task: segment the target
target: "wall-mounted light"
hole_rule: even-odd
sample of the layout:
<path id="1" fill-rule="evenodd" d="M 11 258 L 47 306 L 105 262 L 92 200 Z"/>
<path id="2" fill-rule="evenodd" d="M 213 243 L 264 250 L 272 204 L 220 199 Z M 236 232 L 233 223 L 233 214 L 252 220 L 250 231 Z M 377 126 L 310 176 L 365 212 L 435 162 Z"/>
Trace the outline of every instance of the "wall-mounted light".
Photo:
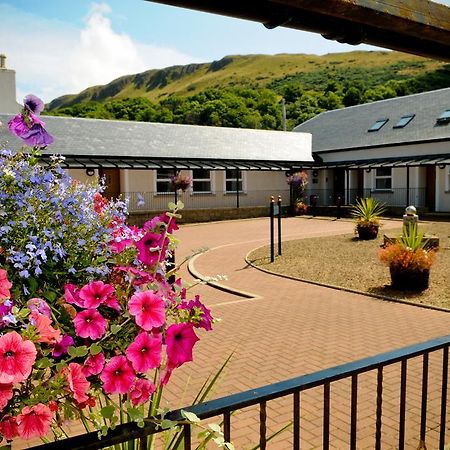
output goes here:
<path id="1" fill-rule="evenodd" d="M 314 170 L 312 173 L 313 177 L 318 177 L 319 173 L 317 170 Z"/>
<path id="2" fill-rule="evenodd" d="M 370 173 L 372 169 L 371 168 L 367 168 L 366 167 L 365 172 Z"/>
<path id="3" fill-rule="evenodd" d="M 446 165 L 444 164 L 440 164 L 438 165 L 439 169 L 445 169 Z"/>
<path id="4" fill-rule="evenodd" d="M 88 177 L 89 175 L 89 177 L 94 175 L 95 174 L 95 170 L 91 168 L 87 168 L 85 172 Z"/>

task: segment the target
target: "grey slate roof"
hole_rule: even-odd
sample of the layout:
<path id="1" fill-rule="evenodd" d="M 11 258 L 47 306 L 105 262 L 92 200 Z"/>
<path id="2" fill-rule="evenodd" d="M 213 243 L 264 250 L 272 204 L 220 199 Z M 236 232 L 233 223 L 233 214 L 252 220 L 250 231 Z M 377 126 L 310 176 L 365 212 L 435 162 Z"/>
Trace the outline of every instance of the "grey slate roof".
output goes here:
<path id="1" fill-rule="evenodd" d="M 450 88 L 374 102 L 322 113 L 296 127 L 294 131 L 312 133 L 313 139 L 313 153 L 317 153 L 335 150 L 376 147 L 418 142 L 424 142 L 438 140 L 450 140 L 450 124 L 436 126 L 436 120 L 445 110 L 450 109 Z M 393 127 L 401 117 L 408 114 L 415 114 L 414 118 L 406 127 L 395 129 Z M 367 131 L 377 120 L 384 118 L 390 119 L 379 131 L 373 132 Z"/>
<path id="2" fill-rule="evenodd" d="M 289 162 L 313 162 L 309 135 L 288 132 L 182 125 L 121 121 L 43 116 L 42 120 L 46 123 L 46 129 L 55 137 L 55 143 L 43 153 L 55 153 L 79 159 L 134 159 L 143 161 L 162 160 L 208 160 Z M 8 140 L 11 148 L 19 148 L 21 144 L 18 139 L 11 135 L 7 129 L 7 123 L 11 116 L 0 115 L 0 120 L 4 125 L 0 130 L 0 143 Z"/>

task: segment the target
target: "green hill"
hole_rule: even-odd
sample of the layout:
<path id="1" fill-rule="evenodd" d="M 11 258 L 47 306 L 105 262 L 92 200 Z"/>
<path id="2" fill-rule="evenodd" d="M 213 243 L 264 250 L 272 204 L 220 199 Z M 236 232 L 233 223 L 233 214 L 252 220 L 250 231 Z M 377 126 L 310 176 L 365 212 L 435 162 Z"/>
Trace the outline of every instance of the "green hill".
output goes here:
<path id="1" fill-rule="evenodd" d="M 241 126 L 257 128 L 281 128 L 281 122 L 278 103 L 282 96 L 287 101 L 288 121 L 290 127 L 324 110 L 370 101 L 450 86 L 450 66 L 444 63 L 398 52 L 382 51 L 355 51 L 321 56 L 284 54 L 274 55 L 232 55 L 210 63 L 175 66 L 121 77 L 105 85 L 91 87 L 78 94 L 62 96 L 52 101 L 47 108 L 50 113 L 88 117 L 111 118 L 225 126 Z"/>

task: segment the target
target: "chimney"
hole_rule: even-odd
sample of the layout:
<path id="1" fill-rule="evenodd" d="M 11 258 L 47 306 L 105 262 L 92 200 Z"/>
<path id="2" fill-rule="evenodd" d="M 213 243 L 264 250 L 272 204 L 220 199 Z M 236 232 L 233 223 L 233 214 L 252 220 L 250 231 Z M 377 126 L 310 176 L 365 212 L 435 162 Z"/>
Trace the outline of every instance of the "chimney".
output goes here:
<path id="1" fill-rule="evenodd" d="M 17 103 L 16 98 L 16 86 L 15 71 L 6 68 L 6 55 L 0 53 L 0 114 L 14 114 L 18 113 L 21 109 L 21 105 Z"/>

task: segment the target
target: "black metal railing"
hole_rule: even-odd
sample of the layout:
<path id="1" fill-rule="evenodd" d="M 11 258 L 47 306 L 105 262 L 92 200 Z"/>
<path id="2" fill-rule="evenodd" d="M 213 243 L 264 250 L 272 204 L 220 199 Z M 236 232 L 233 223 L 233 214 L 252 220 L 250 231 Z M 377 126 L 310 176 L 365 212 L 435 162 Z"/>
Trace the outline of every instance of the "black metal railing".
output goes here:
<path id="1" fill-rule="evenodd" d="M 358 411 L 359 391 L 358 382 L 361 375 L 371 372 L 376 372 L 375 402 L 372 409 L 375 415 L 375 428 L 371 447 L 376 449 L 387 448 L 382 442 L 383 418 L 383 389 L 391 390 L 392 386 L 385 386 L 384 375 L 386 366 L 400 365 L 400 378 L 394 388 L 398 389 L 399 411 L 397 420 L 398 434 L 395 444 L 388 446 L 392 448 L 405 449 L 406 441 L 406 416 L 411 410 L 407 397 L 407 384 L 415 386 L 420 382 L 420 405 L 417 409 L 420 425 L 414 447 L 424 448 L 427 436 L 427 413 L 437 418 L 432 428 L 438 427 L 439 433 L 438 442 L 432 447 L 444 450 L 447 424 L 448 360 L 450 341 L 450 335 L 364 359 L 363 359 L 245 392 L 239 393 L 200 404 L 184 409 L 194 412 L 201 420 L 219 416 L 223 421 L 224 438 L 228 441 L 233 441 L 232 422 L 232 415 L 235 411 L 259 405 L 259 445 L 262 450 L 267 449 L 267 439 L 268 403 L 291 395 L 292 415 L 291 437 L 293 450 L 302 448 L 302 418 L 302 396 L 305 391 L 315 388 L 323 388 L 322 403 L 323 412 L 322 429 L 322 449 L 327 450 L 334 444 L 330 431 L 330 421 L 332 401 L 331 396 L 333 384 L 341 380 L 351 380 L 348 414 L 350 421 L 347 448 L 354 450 L 358 449 Z M 149 423 L 143 428 L 139 428 L 133 424 L 122 425 L 109 432 L 107 436 L 99 440 L 96 432 L 33 448 L 43 450 L 53 450 L 62 448 L 76 450 L 86 450 L 102 448 L 160 432 L 153 423 Z M 430 373 L 430 356 L 442 353 L 442 364 L 432 366 L 433 392 L 436 392 L 436 379 L 440 379 L 438 398 L 439 405 L 432 411 L 428 404 L 428 397 Z M 184 436 L 184 450 L 190 449 L 192 441 L 191 425 L 182 425 Z M 414 364 L 411 377 L 408 373 L 410 359 L 421 357 L 420 371 Z M 175 410 L 164 417 L 176 421 L 182 420 L 181 410 Z"/>
<path id="2" fill-rule="evenodd" d="M 159 193 L 155 192 L 127 192 L 120 194 L 128 200 L 130 212 L 151 211 L 158 211 L 167 209 L 167 203 L 181 200 L 184 204 L 186 209 L 236 208 L 255 207 L 269 207 L 271 196 L 282 196 L 284 204 L 289 204 L 289 187 L 283 189 L 257 190 L 234 192 L 220 190 L 216 190 L 212 192 L 199 193 L 185 192 L 178 191 L 175 196 L 174 192 Z"/>
<path id="3" fill-rule="evenodd" d="M 434 207 L 434 205 L 427 205 L 426 188 L 396 188 L 387 190 L 359 189 L 346 189 L 341 191 L 337 191 L 333 189 L 318 189 L 310 188 L 306 191 L 306 195 L 311 203 L 312 196 L 316 196 L 317 200 L 317 206 L 336 206 L 340 196 L 342 205 L 347 205 L 354 204 L 358 198 L 362 198 L 373 197 L 391 207 L 405 207 L 409 205 L 414 205 L 417 207 Z"/>

